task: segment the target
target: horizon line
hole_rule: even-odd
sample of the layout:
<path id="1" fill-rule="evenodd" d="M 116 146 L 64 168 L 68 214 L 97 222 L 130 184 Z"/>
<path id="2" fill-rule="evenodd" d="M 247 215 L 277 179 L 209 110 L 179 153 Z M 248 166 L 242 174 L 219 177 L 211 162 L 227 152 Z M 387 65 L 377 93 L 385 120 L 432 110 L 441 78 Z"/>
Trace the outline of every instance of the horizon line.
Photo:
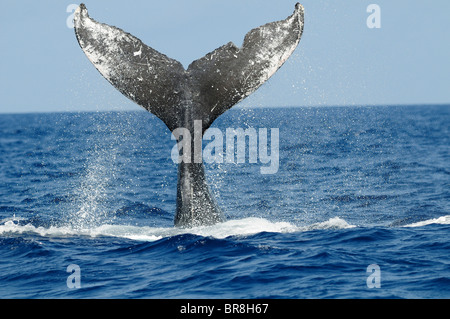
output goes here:
<path id="1" fill-rule="evenodd" d="M 280 109 L 303 108 L 343 108 L 386 107 L 416 107 L 420 106 L 424 107 L 431 106 L 437 106 L 450 107 L 450 102 L 448 103 L 426 103 L 404 104 L 372 104 L 356 105 L 358 104 L 350 105 L 315 105 L 301 106 L 297 105 L 275 106 L 235 106 L 229 110 L 248 109 Z M 42 111 L 4 112 L 0 111 L 0 115 L 15 115 L 38 114 L 68 114 L 72 113 L 76 114 L 87 113 L 109 113 L 132 112 L 144 112 L 154 114 L 139 106 L 135 109 L 125 109 L 121 110 L 116 108 L 112 109 L 93 110 L 74 110 Z"/>

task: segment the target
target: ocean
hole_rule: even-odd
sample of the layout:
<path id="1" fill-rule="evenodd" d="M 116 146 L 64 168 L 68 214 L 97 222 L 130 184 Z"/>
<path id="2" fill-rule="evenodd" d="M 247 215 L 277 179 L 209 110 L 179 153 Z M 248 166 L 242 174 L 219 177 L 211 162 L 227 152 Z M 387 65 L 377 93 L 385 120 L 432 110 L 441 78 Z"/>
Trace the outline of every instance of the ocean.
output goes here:
<path id="1" fill-rule="evenodd" d="M 208 182 L 227 220 L 217 225 L 191 228 L 174 228 L 173 223 L 176 201 L 177 165 L 171 160 L 171 151 L 175 143 L 169 131 L 160 120 L 145 111 L 74 113 L 0 114 L 0 298 L 9 298 L 184 299 L 247 299 L 450 298 L 450 106 L 415 105 L 411 106 L 260 108 L 233 109 L 221 116 L 212 126 L 223 131 L 227 128 L 279 128 L 279 167 L 275 174 L 261 174 L 262 163 L 205 163 Z"/>

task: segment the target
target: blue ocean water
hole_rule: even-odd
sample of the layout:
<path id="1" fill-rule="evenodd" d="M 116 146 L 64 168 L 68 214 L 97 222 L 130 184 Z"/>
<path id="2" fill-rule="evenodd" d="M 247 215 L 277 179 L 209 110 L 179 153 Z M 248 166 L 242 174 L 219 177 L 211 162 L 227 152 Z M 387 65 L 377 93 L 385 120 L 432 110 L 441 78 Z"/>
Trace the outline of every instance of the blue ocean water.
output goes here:
<path id="1" fill-rule="evenodd" d="M 174 141 L 162 122 L 147 112 L 115 112 L 0 115 L 0 298 L 450 298 L 450 106 L 445 106 L 364 107 L 243 109 L 231 110 L 218 119 L 214 126 L 224 131 L 228 128 L 279 128 L 279 171 L 272 175 L 260 174 L 261 163 L 227 164 L 207 164 L 206 169 L 212 190 L 227 216 L 227 222 L 213 226 L 182 229 L 173 227 L 176 192 L 177 168 L 170 158 Z M 74 270 L 69 265 L 78 265 L 79 272 Z"/>

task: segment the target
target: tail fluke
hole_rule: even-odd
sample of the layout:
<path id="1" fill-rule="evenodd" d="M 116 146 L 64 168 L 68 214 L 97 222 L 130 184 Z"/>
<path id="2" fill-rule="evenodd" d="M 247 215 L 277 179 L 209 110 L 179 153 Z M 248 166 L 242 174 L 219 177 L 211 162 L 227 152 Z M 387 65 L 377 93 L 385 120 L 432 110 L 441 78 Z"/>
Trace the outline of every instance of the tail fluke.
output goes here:
<path id="1" fill-rule="evenodd" d="M 178 120 L 180 109 L 186 105 L 186 100 L 193 101 L 196 116 L 203 121 L 203 129 L 206 130 L 216 118 L 256 90 L 279 69 L 296 48 L 300 40 L 303 30 L 304 9 L 297 3 L 294 13 L 285 20 L 269 23 L 250 31 L 245 37 L 242 47 L 239 48 L 231 42 L 217 49 L 200 59 L 195 61 L 185 70 L 181 63 L 153 49 L 134 36 L 118 28 L 97 22 L 89 17 L 85 4 L 81 4 L 74 14 L 75 30 L 79 44 L 89 59 L 103 76 L 117 89 L 126 96 L 163 120 L 172 131 L 184 124 Z"/>
<path id="2" fill-rule="evenodd" d="M 186 128 L 193 134 L 195 120 L 201 120 L 203 132 L 213 123 L 215 119 L 256 90 L 279 69 L 296 48 L 302 35 L 304 14 L 302 5 L 297 4 L 294 13 L 284 20 L 266 24 L 249 32 L 246 36 L 241 49 L 230 42 L 191 64 L 187 70 L 177 61 L 145 45 L 142 41 L 121 29 L 97 22 L 89 17 L 86 7 L 82 4 L 76 11 L 74 17 L 75 32 L 81 48 L 100 73 L 116 88 L 123 94 L 161 119 L 172 132 L 178 128 Z M 206 182 L 203 163 L 190 163 L 180 162 L 178 171 L 177 202 L 175 221 L 175 226 L 196 226 L 213 224 L 223 220 L 222 211 L 218 208 Z"/>

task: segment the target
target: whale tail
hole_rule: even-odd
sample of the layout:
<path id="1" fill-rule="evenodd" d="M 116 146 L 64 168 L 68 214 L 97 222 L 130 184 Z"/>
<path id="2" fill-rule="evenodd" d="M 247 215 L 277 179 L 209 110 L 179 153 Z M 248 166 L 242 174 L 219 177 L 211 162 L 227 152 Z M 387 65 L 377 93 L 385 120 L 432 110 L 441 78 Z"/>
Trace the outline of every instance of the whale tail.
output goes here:
<path id="1" fill-rule="evenodd" d="M 284 20 L 266 24 L 249 32 L 245 37 L 242 47 L 238 47 L 231 42 L 217 49 L 192 63 L 185 69 L 180 62 L 174 60 L 146 45 L 136 37 L 118 28 L 100 23 L 90 18 L 85 5 L 81 4 L 74 14 L 74 22 L 76 37 L 84 53 L 101 74 L 121 93 L 162 120 L 172 132 L 178 128 L 186 128 L 193 133 L 194 121 L 202 120 L 202 133 L 204 133 L 219 116 L 255 91 L 279 69 L 293 52 L 299 43 L 303 30 L 304 13 L 303 6 L 297 3 L 293 14 Z M 193 226 L 211 224 L 223 220 L 223 215 L 209 191 L 204 174 L 203 163 L 187 163 L 181 162 L 178 171 L 177 206 L 175 226 Z"/>

